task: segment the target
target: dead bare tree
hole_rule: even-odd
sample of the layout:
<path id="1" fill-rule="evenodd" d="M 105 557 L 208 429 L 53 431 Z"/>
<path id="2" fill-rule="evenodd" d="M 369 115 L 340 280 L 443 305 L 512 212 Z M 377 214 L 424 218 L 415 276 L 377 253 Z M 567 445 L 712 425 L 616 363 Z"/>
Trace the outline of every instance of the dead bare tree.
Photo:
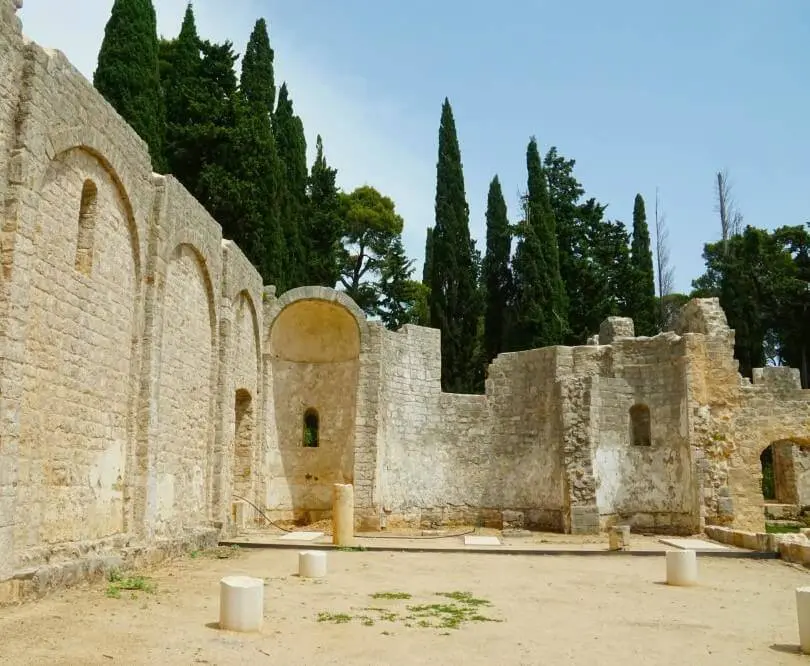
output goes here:
<path id="1" fill-rule="evenodd" d="M 661 330 L 665 330 L 669 323 L 670 315 L 667 310 L 666 296 L 672 293 L 674 281 L 674 267 L 671 266 L 668 239 L 669 233 L 666 221 L 666 215 L 663 211 L 660 202 L 658 190 L 656 188 L 655 209 L 656 260 L 660 321 Z"/>
<path id="2" fill-rule="evenodd" d="M 716 196 L 717 200 L 716 211 L 720 214 L 722 241 L 724 246 L 724 253 L 727 252 L 729 238 L 740 234 L 742 230 L 743 218 L 741 213 L 737 207 L 731 192 L 732 188 L 727 171 L 723 170 L 716 173 Z"/>

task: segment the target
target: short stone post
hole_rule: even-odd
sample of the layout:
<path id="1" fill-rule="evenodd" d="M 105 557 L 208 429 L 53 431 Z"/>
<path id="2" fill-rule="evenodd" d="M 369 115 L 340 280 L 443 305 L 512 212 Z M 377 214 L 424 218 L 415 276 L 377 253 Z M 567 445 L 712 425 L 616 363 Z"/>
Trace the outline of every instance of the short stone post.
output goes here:
<path id="1" fill-rule="evenodd" d="M 353 484 L 334 484 L 333 489 L 333 504 L 332 511 L 333 533 L 333 544 L 340 546 L 350 546 L 354 545 L 354 509 Z"/>
<path id="2" fill-rule="evenodd" d="M 299 576 L 303 578 L 322 578 L 326 576 L 327 570 L 327 554 L 322 551 L 301 551 L 299 554 Z"/>
<path id="3" fill-rule="evenodd" d="M 801 652 L 805 654 L 810 654 L 810 587 L 800 587 L 796 589 L 796 598 L 797 616 L 799 628 L 799 639 Z"/>
<path id="4" fill-rule="evenodd" d="M 613 551 L 628 550 L 630 546 L 630 526 L 622 525 L 624 526 L 614 526 L 610 528 L 609 537 L 609 550 Z"/>
<path id="5" fill-rule="evenodd" d="M 698 576 L 698 572 L 696 554 L 695 550 L 677 550 L 666 552 L 666 562 L 667 584 L 675 586 L 688 586 L 697 584 Z"/>
<path id="6" fill-rule="evenodd" d="M 219 625 L 220 629 L 241 632 L 259 631 L 262 625 L 263 617 L 263 605 L 264 583 L 262 579 L 245 576 L 231 576 L 222 578 L 220 582 L 220 608 Z"/>

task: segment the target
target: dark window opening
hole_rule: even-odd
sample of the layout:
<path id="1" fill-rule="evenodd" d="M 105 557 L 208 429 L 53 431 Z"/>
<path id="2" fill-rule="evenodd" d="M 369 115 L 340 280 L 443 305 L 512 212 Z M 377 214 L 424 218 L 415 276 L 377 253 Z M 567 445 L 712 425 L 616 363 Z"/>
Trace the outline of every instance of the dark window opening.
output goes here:
<path id="1" fill-rule="evenodd" d="M 303 447 L 319 447 L 319 417 L 317 411 L 311 408 L 305 411 L 304 416 L 304 428 Z"/>
<path id="2" fill-rule="evenodd" d="M 630 408 L 630 415 L 632 442 L 634 446 L 651 446 L 651 436 L 650 413 L 649 407 L 643 404 L 637 404 Z"/>

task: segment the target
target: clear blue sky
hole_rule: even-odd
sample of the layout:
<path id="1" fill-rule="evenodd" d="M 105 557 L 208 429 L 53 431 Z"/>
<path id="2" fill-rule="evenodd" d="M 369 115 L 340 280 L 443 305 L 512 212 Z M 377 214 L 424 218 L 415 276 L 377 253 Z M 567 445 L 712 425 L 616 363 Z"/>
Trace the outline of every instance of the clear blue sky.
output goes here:
<path id="1" fill-rule="evenodd" d="M 691 280 L 702 272 L 701 246 L 720 235 L 713 190 L 715 171 L 727 168 L 746 223 L 770 228 L 809 221 L 810 74 L 806 49 L 810 39 L 810 3 L 806 0 L 689 0 L 676 3 L 590 0 L 552 2 L 515 0 L 505 3 L 422 0 L 374 2 L 368 0 L 244 1 L 200 0 L 194 4 L 201 33 L 213 39 L 231 38 L 240 52 L 257 16 L 269 20 L 279 76 L 288 79 L 296 110 L 302 115 L 311 146 L 318 131 L 323 134 L 328 159 L 339 169 L 339 181 L 346 189 L 368 182 L 393 197 L 406 222 L 406 248 L 421 264 L 425 228 L 432 223 L 438 124 L 443 97 L 450 97 L 459 132 L 473 232 L 483 252 L 484 214 L 488 182 L 496 172 L 500 176 L 514 216 L 518 189 L 525 189 L 525 149 L 530 135 L 536 135 L 543 151 L 552 145 L 577 161 L 576 173 L 589 195 L 609 204 L 608 216 L 630 223 L 634 194 L 644 195 L 651 216 L 657 186 L 668 222 L 676 289 L 688 291 Z M 21 12 L 26 33 L 43 45 L 60 48 L 90 77 L 112 0 L 89 0 L 80 7 L 62 0 L 28 0 Z M 183 9 L 184 0 L 157 0 L 156 5 L 161 33 L 175 35 Z"/>

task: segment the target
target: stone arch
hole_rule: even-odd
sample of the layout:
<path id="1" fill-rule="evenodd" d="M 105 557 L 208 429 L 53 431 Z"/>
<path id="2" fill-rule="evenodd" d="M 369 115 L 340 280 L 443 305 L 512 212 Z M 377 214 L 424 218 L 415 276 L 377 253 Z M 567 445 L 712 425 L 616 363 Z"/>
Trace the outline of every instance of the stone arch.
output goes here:
<path id="1" fill-rule="evenodd" d="M 271 511 L 299 520 L 317 520 L 331 513 L 332 486 L 336 483 L 353 483 L 361 348 L 367 331 L 364 315 L 354 302 L 344 294 L 322 287 L 305 287 L 287 292 L 270 307 L 265 353 L 272 376 L 272 401 L 276 428 L 275 441 L 271 443 L 278 451 L 269 455 L 270 463 L 267 504 Z M 306 415 L 318 414 L 318 446 L 302 446 Z"/>
<path id="2" fill-rule="evenodd" d="M 209 262 L 198 244 L 191 243 L 195 235 L 176 234 L 168 246 L 164 268 L 159 283 L 160 324 L 159 331 L 159 366 L 157 396 L 158 411 L 155 448 L 156 472 L 155 526 L 159 534 L 171 533 L 179 528 L 196 526 L 208 519 L 212 488 L 218 354 L 218 318 Z"/>
<path id="3" fill-rule="evenodd" d="M 758 429 L 752 427 L 737 444 L 736 455 L 732 457 L 727 484 L 729 497 L 732 503 L 735 527 L 763 532 L 765 519 L 764 515 L 765 503 L 761 486 L 762 470 L 761 454 L 774 443 L 791 442 L 802 449 L 810 449 L 810 432 L 806 431 L 799 422 L 793 423 L 789 420 Z"/>
<path id="4" fill-rule="evenodd" d="M 247 305 L 249 310 L 253 327 L 253 339 L 256 350 L 256 363 L 257 381 L 260 380 L 262 373 L 262 359 L 261 336 L 258 314 L 255 305 L 254 300 L 248 289 L 243 289 L 237 292 L 231 302 L 239 303 L 239 299 L 243 299 Z"/>
<path id="5" fill-rule="evenodd" d="M 33 177 L 35 205 L 23 219 L 23 234 L 32 238 L 33 252 L 25 264 L 27 307 L 25 353 L 28 362 L 24 371 L 20 415 L 20 444 L 26 472 L 18 484 L 18 498 L 31 509 L 26 524 L 19 525 L 14 540 L 22 547 L 61 541 L 98 539 L 126 531 L 129 526 L 129 457 L 134 445 L 136 382 L 140 346 L 141 260 L 137 228 L 127 190 L 109 160 L 98 150 L 66 139 L 51 152 L 52 158 Z M 92 202 L 93 271 L 76 270 L 83 204 Z"/>
<path id="6" fill-rule="evenodd" d="M 60 131 L 51 135 L 46 145 L 46 154 L 49 159 L 34 176 L 35 189 L 38 193 L 44 184 L 51 164 L 66 154 L 76 150 L 85 152 L 95 158 L 108 174 L 117 188 L 127 215 L 136 267 L 136 277 L 140 283 L 142 272 L 141 240 L 129 192 L 134 191 L 133 180 L 126 166 L 126 162 L 117 147 L 106 139 L 103 135 L 88 127 L 83 126 Z"/>

